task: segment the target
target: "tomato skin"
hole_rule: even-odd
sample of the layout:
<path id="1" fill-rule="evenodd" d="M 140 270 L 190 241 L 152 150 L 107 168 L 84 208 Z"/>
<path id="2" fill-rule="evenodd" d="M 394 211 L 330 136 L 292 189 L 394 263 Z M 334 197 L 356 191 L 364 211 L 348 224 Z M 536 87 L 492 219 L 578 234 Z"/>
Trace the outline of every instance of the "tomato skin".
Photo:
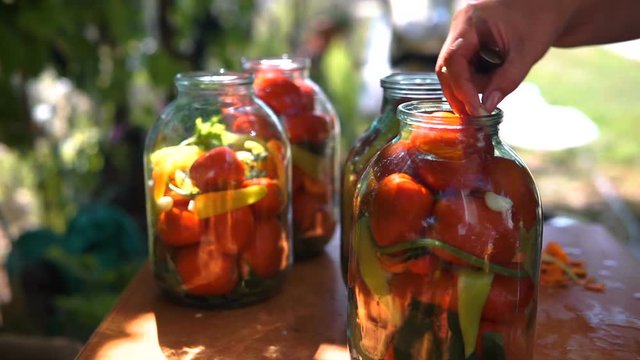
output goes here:
<path id="1" fill-rule="evenodd" d="M 266 196 L 255 203 L 250 205 L 257 217 L 277 216 L 283 209 L 285 205 L 285 197 L 279 183 L 271 178 L 263 177 L 260 178 L 248 179 L 243 182 L 242 187 L 247 187 L 253 185 L 262 185 L 267 188 L 267 192 Z"/>
<path id="2" fill-rule="evenodd" d="M 315 196 L 303 190 L 299 190 L 293 193 L 293 212 L 294 228 L 304 236 L 322 237 L 331 235 L 336 227 L 336 222 L 328 207 L 328 205 L 322 197 Z"/>
<path id="3" fill-rule="evenodd" d="M 284 123 L 290 142 L 294 144 L 308 143 L 318 145 L 322 144 L 327 141 L 327 140 L 331 134 L 331 124 L 326 116 L 312 113 L 301 113 L 299 114 L 294 114 L 283 117 Z"/>
<path id="4" fill-rule="evenodd" d="M 516 225 L 522 223 L 525 229 L 529 230 L 535 224 L 537 216 L 537 201 L 533 181 L 526 168 L 520 166 L 512 160 L 499 157 L 493 157 L 487 163 L 487 171 L 490 183 L 489 188 L 497 194 L 509 198 L 513 203 L 513 220 Z"/>
<path id="5" fill-rule="evenodd" d="M 235 153 L 231 148 L 224 146 L 219 146 L 208 151 L 196 159 L 189 171 L 189 176 L 194 185 L 198 187 L 201 191 L 206 192 L 234 188 L 244 180 L 245 176 L 245 169 L 244 165 L 237 157 Z"/>
<path id="6" fill-rule="evenodd" d="M 394 173 L 404 173 L 409 175 L 415 177 L 414 168 L 412 160 L 411 145 L 407 140 L 401 140 L 387 145 L 381 149 L 379 154 L 376 158 L 375 163 L 373 166 L 373 173 L 377 181 L 379 181 Z"/>
<path id="7" fill-rule="evenodd" d="M 234 255 L 246 248 L 255 236 L 255 219 L 249 206 L 243 207 L 221 214 L 213 216 L 203 220 L 204 226 L 204 235 L 203 242 L 216 245 L 220 250 L 226 254 Z"/>
<path id="8" fill-rule="evenodd" d="M 158 233 L 160 238 L 165 244 L 173 246 L 184 246 L 198 243 L 202 237 L 202 233 L 199 220 L 193 212 L 175 206 L 170 209 L 159 214 L 157 226 Z"/>
<path id="9" fill-rule="evenodd" d="M 303 107 L 302 112 L 313 112 L 315 107 L 315 94 L 316 90 L 311 86 L 301 81 L 296 82 L 296 84 L 299 88 L 301 92 L 303 100 Z"/>
<path id="10" fill-rule="evenodd" d="M 533 282 L 530 278 L 514 278 L 495 274 L 490 291 L 483 309 L 482 315 L 482 319 L 499 322 L 510 322 L 525 310 L 526 307 L 530 304 L 534 297 L 535 288 Z"/>
<path id="11" fill-rule="evenodd" d="M 395 173 L 384 178 L 378 185 L 373 194 L 370 217 L 373 236 L 378 245 L 384 247 L 419 237 L 423 231 L 425 219 L 431 214 L 434 200 L 431 192 L 408 175 L 401 173 Z"/>
<path id="12" fill-rule="evenodd" d="M 476 156 L 472 156 L 459 161 L 452 161 L 432 159 L 425 158 L 414 161 L 414 167 L 418 179 L 434 191 L 443 192 L 451 190 L 463 190 L 467 192 L 476 189 L 483 188 L 485 176 L 483 176 L 482 163 L 482 159 Z"/>
<path id="13" fill-rule="evenodd" d="M 254 82 L 254 88 L 257 96 L 262 100 L 278 115 L 288 115 L 303 112 L 305 108 L 305 104 L 303 95 L 299 87 L 290 79 L 285 75 L 273 73 L 263 74 L 257 76 Z"/>
<path id="14" fill-rule="evenodd" d="M 243 256 L 248 263 L 253 272 L 258 276 L 264 278 L 268 278 L 277 274 L 281 267 L 283 253 L 284 249 L 281 245 L 281 240 L 285 235 L 279 221 L 275 218 L 259 219 L 256 224 L 256 236 L 248 247 Z"/>
<path id="15" fill-rule="evenodd" d="M 302 170 L 297 166 L 293 165 L 292 168 L 292 177 L 291 175 L 292 181 L 292 192 L 295 192 L 294 193 L 298 190 L 303 186 L 303 177 L 306 176 L 303 170 Z"/>
<path id="16" fill-rule="evenodd" d="M 436 203 L 434 209 L 434 222 L 428 231 L 428 237 L 437 239 L 474 256 L 491 262 L 502 263 L 508 263 L 512 261 L 516 253 L 518 242 L 518 231 L 509 218 L 507 213 L 500 212 L 489 209 L 483 198 L 479 198 L 460 193 L 456 193 L 440 198 Z M 445 260 L 461 264 L 466 264 L 463 260 L 444 250 L 434 248 L 433 252 Z"/>
<path id="17" fill-rule="evenodd" d="M 224 254 L 219 249 L 214 246 L 208 245 L 198 245 L 182 248 L 177 251 L 175 257 L 175 266 L 182 280 L 183 288 L 189 293 L 195 295 L 222 295 L 231 291 L 236 287 L 239 278 L 237 267 L 235 261 L 235 257 Z"/>

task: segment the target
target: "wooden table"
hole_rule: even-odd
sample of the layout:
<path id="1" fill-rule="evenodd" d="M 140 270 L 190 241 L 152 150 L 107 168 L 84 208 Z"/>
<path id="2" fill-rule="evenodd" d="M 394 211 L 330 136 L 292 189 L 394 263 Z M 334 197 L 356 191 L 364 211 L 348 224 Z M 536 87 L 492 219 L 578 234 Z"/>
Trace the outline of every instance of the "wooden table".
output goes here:
<path id="1" fill-rule="evenodd" d="M 346 292 L 340 276 L 338 258 L 338 240 L 334 238 L 323 255 L 308 261 L 295 264 L 280 294 L 261 304 L 234 310 L 206 310 L 179 306 L 164 299 L 156 288 L 148 266 L 143 267 L 122 295 L 115 307 L 99 326 L 80 354 L 78 359 L 297 359 L 348 359 L 346 348 Z M 601 226 L 596 224 L 574 224 L 563 226 L 546 224 L 544 234 L 545 241 L 552 240 L 563 244 L 572 258 L 587 260 L 587 270 L 608 286 L 604 293 L 591 292 L 577 286 L 561 289 L 541 288 L 536 333 L 536 359 L 640 359 L 640 262 Z"/>

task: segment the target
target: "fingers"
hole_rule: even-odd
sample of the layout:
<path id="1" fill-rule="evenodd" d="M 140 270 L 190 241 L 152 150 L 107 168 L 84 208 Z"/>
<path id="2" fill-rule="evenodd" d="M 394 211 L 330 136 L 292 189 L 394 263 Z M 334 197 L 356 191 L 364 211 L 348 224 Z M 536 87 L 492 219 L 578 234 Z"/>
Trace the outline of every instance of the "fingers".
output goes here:
<path id="1" fill-rule="evenodd" d="M 478 47 L 477 42 L 474 42 L 472 37 L 463 38 L 459 37 L 452 42 L 448 47 L 443 48 L 436 69 L 439 78 L 443 89 L 444 94 L 455 112 L 462 115 L 481 115 L 486 113 L 478 97 L 478 89 L 473 78 L 472 67 L 470 66 L 471 60 L 474 56 Z"/>

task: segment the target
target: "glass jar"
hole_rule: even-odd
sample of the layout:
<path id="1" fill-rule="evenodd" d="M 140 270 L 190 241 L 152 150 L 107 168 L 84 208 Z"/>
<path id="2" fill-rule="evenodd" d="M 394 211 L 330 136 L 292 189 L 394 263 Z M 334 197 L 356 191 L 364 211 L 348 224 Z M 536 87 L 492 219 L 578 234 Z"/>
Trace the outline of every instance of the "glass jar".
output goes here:
<path id="1" fill-rule="evenodd" d="M 380 83 L 383 90 L 383 100 L 379 116 L 372 122 L 370 126 L 355 142 L 347 156 L 342 170 L 341 189 L 341 225 L 340 229 L 341 235 L 341 267 L 343 278 L 346 282 L 349 243 L 352 229 L 351 223 L 353 219 L 353 201 L 356 185 L 370 159 L 387 143 L 397 136 L 399 128 L 399 122 L 396 116 L 397 107 L 402 103 L 417 100 L 440 102 L 443 100 L 443 95 L 437 75 L 432 72 L 401 72 L 391 74 L 381 79 Z"/>
<path id="2" fill-rule="evenodd" d="M 311 257 L 321 253 L 334 234 L 338 212 L 337 181 L 339 154 L 338 155 L 339 121 L 332 105 L 320 87 L 309 78 L 310 59 L 305 58 L 282 58 L 243 59 L 243 68 L 255 74 L 254 88 L 258 97 L 266 103 L 278 116 L 291 143 L 292 161 L 293 240 L 296 259 Z"/>
<path id="3" fill-rule="evenodd" d="M 401 127 L 399 135 L 376 155 L 366 168 L 359 182 L 354 205 L 354 233 L 349 259 L 348 294 L 348 343 L 352 359 L 532 359 L 534 335 L 542 228 L 540 201 L 533 179 L 522 161 L 498 136 L 498 127 L 503 115 L 499 109 L 486 116 L 462 118 L 454 115 L 446 102 L 438 103 L 417 101 L 400 104 L 398 111 Z"/>
<path id="4" fill-rule="evenodd" d="M 273 112 L 255 98 L 252 88 L 253 77 L 249 74 L 220 71 L 211 73 L 199 72 L 178 74 L 175 79 L 177 98 L 168 105 L 147 135 L 144 157 L 150 260 L 156 282 L 169 297 L 186 304 L 214 307 L 235 307 L 259 301 L 275 294 L 281 285 L 285 273 L 292 264 L 290 224 L 290 146 Z"/>

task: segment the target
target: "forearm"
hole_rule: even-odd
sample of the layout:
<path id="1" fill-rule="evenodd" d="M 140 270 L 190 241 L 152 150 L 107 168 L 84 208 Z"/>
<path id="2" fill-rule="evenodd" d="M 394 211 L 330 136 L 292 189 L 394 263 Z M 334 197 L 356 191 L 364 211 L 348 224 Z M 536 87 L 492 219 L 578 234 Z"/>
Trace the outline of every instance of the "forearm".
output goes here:
<path id="1" fill-rule="evenodd" d="M 573 9 L 557 39 L 553 45 L 560 47 L 567 47 L 608 43 L 640 38 L 640 0 L 568 0 Z"/>

